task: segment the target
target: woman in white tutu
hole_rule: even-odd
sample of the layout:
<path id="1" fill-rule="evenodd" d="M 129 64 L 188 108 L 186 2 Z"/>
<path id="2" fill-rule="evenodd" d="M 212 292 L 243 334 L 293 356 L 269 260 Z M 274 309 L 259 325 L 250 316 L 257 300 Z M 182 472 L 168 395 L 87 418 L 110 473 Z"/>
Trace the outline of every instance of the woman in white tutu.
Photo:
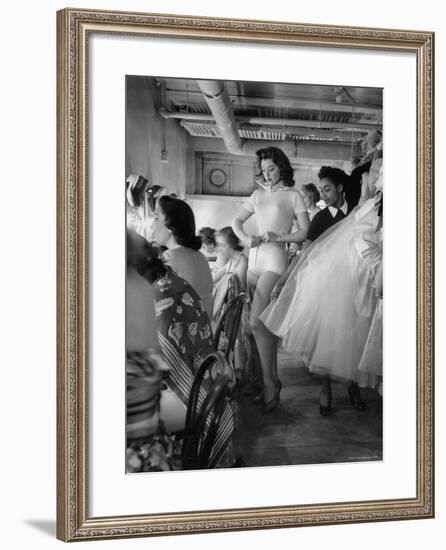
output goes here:
<path id="1" fill-rule="evenodd" d="M 365 408 L 358 386 L 369 386 L 369 368 L 358 369 L 364 353 L 377 305 L 376 281 L 382 264 L 382 245 L 380 208 L 382 196 L 382 159 L 375 160 L 368 176 L 363 183 L 363 197 L 360 203 L 348 216 L 325 231 L 305 249 L 283 287 L 276 301 L 271 303 L 260 317 L 268 330 L 282 338 L 283 347 L 294 354 L 309 367 L 310 371 L 325 376 L 320 399 L 320 413 L 325 416 L 331 413 L 331 377 L 350 382 L 349 394 L 353 404 L 360 409 Z M 383 354 L 379 339 L 375 338 L 371 344 L 375 350 L 368 349 L 368 357 Z"/>

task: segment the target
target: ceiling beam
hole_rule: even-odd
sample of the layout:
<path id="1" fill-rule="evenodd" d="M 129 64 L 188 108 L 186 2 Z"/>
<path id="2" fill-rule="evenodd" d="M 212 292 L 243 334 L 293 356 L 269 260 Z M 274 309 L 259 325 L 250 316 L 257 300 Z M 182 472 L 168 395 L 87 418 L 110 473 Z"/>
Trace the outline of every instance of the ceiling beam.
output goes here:
<path id="1" fill-rule="evenodd" d="M 323 101 L 319 101 L 308 99 L 303 100 L 299 99 L 263 98 L 258 98 L 250 96 L 241 96 L 232 94 L 228 94 L 230 99 L 234 106 L 257 107 L 274 108 L 304 110 L 319 111 L 327 111 L 351 113 L 354 106 L 356 113 L 360 113 L 379 116 L 382 115 L 382 107 L 359 104 L 353 105 L 350 103 L 340 103 Z M 190 91 L 186 92 L 182 91 L 167 90 L 166 92 L 169 98 L 175 103 L 179 103 L 184 104 L 201 102 L 203 98 L 201 92 Z"/>

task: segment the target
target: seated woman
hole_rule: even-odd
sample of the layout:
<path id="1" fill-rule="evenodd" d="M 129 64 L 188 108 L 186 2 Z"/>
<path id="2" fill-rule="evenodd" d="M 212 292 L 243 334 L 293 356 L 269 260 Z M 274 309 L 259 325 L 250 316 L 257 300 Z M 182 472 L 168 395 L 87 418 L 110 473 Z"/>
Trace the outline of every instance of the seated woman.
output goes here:
<path id="1" fill-rule="evenodd" d="M 302 186 L 302 193 L 305 205 L 307 209 L 310 221 L 311 222 L 315 215 L 319 213 L 321 209 L 317 205 L 318 202 L 320 202 L 320 194 L 315 184 L 310 182 Z"/>
<path id="2" fill-rule="evenodd" d="M 184 427 L 187 407 L 194 377 L 203 359 L 214 350 L 210 323 L 202 301 L 191 285 L 172 271 L 159 257 L 155 249 L 146 240 L 140 253 L 141 261 L 139 265 L 140 272 L 151 285 L 155 306 L 159 345 L 170 368 L 166 375 L 161 400 L 161 419 L 168 430 L 181 431 Z M 217 439 L 211 457 L 218 457 L 219 467 L 230 466 L 234 461 L 232 446 L 232 434 L 234 427 L 232 408 L 228 403 L 223 414 L 217 435 Z M 219 373 L 216 368 L 204 381 L 204 391 L 209 390 Z"/>
<path id="3" fill-rule="evenodd" d="M 210 227 L 203 227 L 198 231 L 198 235 L 201 237 L 202 241 L 201 251 L 205 257 L 209 260 L 210 259 L 216 260 L 217 255 L 216 242 L 215 236 L 216 230 Z"/>
<path id="4" fill-rule="evenodd" d="M 154 292 L 151 286 L 138 272 L 140 265 L 138 250 L 138 239 L 144 240 L 133 233 L 128 232 L 127 237 L 126 317 L 126 384 L 127 418 L 126 430 L 127 434 L 127 446 L 140 444 L 149 441 L 158 428 L 161 390 L 161 383 L 162 371 L 167 368 L 160 354 L 160 348 L 157 335 L 154 302 Z"/>
<path id="5" fill-rule="evenodd" d="M 216 238 L 216 230 L 210 227 L 202 227 L 198 232 L 199 237 L 201 237 L 202 241 L 202 246 L 200 250 L 208 261 L 211 272 L 213 274 L 221 268 L 224 262 L 221 256 L 218 252 Z"/>
<path id="6" fill-rule="evenodd" d="M 201 244 L 201 238 L 196 235 L 195 218 L 192 210 L 188 204 L 180 199 L 165 195 L 159 198 L 152 225 L 153 237 L 159 246 L 166 246 L 167 250 L 162 257 L 177 275 L 187 281 L 198 294 L 204 304 L 210 319 L 212 315 L 212 277 L 210 267 L 204 255 L 200 252 Z"/>
<path id="7" fill-rule="evenodd" d="M 216 233 L 216 239 L 218 251 L 225 263 L 213 276 L 214 287 L 213 294 L 214 302 L 213 319 L 216 320 L 221 311 L 226 294 L 229 280 L 231 276 L 236 276 L 238 280 L 239 285 L 242 290 L 246 290 L 246 282 L 248 262 L 247 258 L 243 253 L 243 246 L 230 226 L 223 228 Z"/>
<path id="8" fill-rule="evenodd" d="M 231 227 L 227 226 L 219 230 L 216 234 L 216 240 L 219 253 L 225 262 L 225 265 L 213 274 L 214 286 L 213 296 L 214 298 L 214 307 L 213 322 L 217 323 L 223 309 L 231 278 L 235 276 L 237 280 L 237 284 L 240 290 L 246 291 L 247 283 L 247 277 L 248 259 L 243 253 L 243 246 Z M 234 355 L 232 358 L 237 381 L 240 383 L 245 376 L 246 359 L 248 354 L 247 349 L 247 342 L 249 327 L 249 309 L 245 307 L 242 312 L 241 323 L 238 337 L 235 344 Z M 223 347 L 227 344 L 223 341 Z"/>

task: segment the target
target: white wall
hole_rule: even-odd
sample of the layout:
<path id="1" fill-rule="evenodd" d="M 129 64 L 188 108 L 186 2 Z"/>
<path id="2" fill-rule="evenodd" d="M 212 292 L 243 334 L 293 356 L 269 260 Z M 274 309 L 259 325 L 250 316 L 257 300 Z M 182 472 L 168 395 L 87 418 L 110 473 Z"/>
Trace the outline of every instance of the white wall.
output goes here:
<path id="1" fill-rule="evenodd" d="M 203 227 L 209 226 L 215 229 L 221 229 L 226 226 L 230 226 L 238 209 L 243 203 L 244 199 L 232 200 L 221 200 L 211 198 L 201 199 L 194 199 L 193 196 L 188 196 L 187 200 L 194 212 L 195 216 L 197 230 Z M 244 225 L 244 229 L 247 234 L 252 235 L 257 234 L 256 218 L 254 214 Z"/>
<path id="2" fill-rule="evenodd" d="M 127 81 L 127 104 L 128 108 L 126 126 L 127 142 L 126 157 L 126 175 L 131 173 L 144 175 L 152 184 L 166 187 L 170 192 L 183 195 L 186 185 L 186 176 L 185 172 L 187 143 L 186 142 L 186 133 L 175 120 L 163 120 L 158 113 L 155 103 L 156 99 L 156 90 L 153 78 L 141 78 L 129 77 Z M 168 162 L 161 162 L 161 152 L 164 145 L 168 155 Z"/>
<path id="3" fill-rule="evenodd" d="M 437 30 L 437 109 L 437 209 L 446 205 L 446 175 L 442 154 L 446 149 L 446 138 L 444 134 L 446 85 L 445 66 L 446 29 L 442 3 L 435 0 L 409 3 L 376 0 L 367 4 L 347 0 L 300 2 L 285 0 L 250 2 L 230 0 L 218 4 L 201 0 L 127 0 L 97 0 L 68 2 L 47 0 L 43 2 L 3 3 L 2 8 L 2 32 L 0 36 L 2 57 L 1 116 L 2 188 L 1 213 L 2 257 L 0 301 L 2 314 L 1 385 L 2 446 L 0 476 L 2 546 L 9 550 L 17 548 L 62 548 L 54 538 L 55 500 L 55 355 L 56 333 L 55 286 L 55 113 L 56 93 L 55 70 L 55 11 L 67 5 L 83 7 L 277 20 L 429 30 Z M 324 549 L 334 550 L 392 548 L 411 550 L 422 548 L 443 549 L 446 530 L 446 441 L 444 424 L 446 417 L 446 339 L 442 337 L 446 324 L 445 280 L 446 276 L 446 215 L 437 215 L 437 377 L 437 520 L 427 520 L 222 534 L 99 542 L 92 543 L 94 548 L 215 549 L 232 547 Z"/>

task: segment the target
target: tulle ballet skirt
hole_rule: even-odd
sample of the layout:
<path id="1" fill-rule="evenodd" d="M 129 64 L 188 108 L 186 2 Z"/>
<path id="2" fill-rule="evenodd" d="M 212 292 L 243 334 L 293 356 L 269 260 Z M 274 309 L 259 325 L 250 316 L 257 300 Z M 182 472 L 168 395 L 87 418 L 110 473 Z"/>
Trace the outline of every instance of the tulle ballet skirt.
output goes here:
<path id="1" fill-rule="evenodd" d="M 312 372 L 357 382 L 363 386 L 373 384 L 367 381 L 368 374 L 358 369 L 376 309 L 377 300 L 374 280 L 382 258 L 382 246 L 380 233 L 377 229 L 379 221 L 375 197 L 365 201 L 363 205 L 355 208 L 349 216 L 325 232 L 304 251 L 276 301 L 270 304 L 262 314 L 261 319 L 270 331 L 282 338 L 283 347 L 305 363 Z"/>
<path id="2" fill-rule="evenodd" d="M 364 372 L 381 377 L 383 372 L 382 368 L 383 366 L 382 352 L 383 338 L 383 300 L 379 298 L 372 321 L 370 329 L 361 358 L 358 369 Z"/>

